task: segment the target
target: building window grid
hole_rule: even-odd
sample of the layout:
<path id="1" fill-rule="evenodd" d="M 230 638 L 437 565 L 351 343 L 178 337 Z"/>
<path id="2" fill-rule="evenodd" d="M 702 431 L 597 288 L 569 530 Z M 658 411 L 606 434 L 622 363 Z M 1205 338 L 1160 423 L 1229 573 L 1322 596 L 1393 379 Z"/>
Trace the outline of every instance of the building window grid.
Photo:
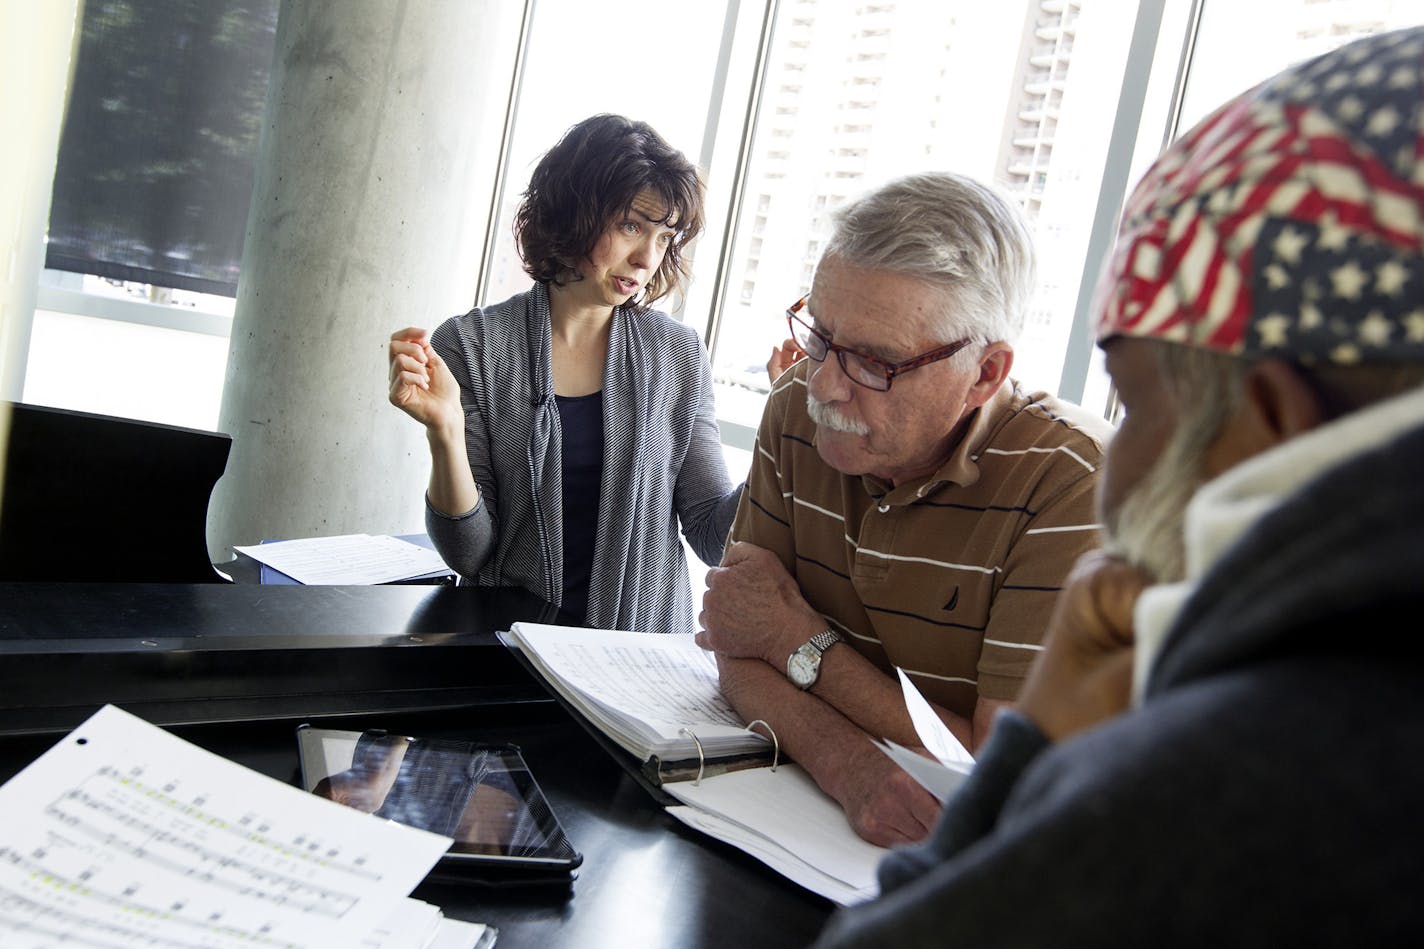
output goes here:
<path id="1" fill-rule="evenodd" d="M 1020 139 L 1027 148 L 1015 152 L 1016 157 L 1027 158 L 1031 168 L 1042 157 L 1044 165 L 1052 155 L 1052 142 L 1057 129 L 1056 109 L 1062 99 L 1061 88 L 1054 90 L 1056 95 L 1025 99 L 1019 112 L 1020 122 L 1015 131 L 1016 145 Z M 1067 2 L 1056 21 L 1052 46 L 1045 43 L 1034 51 L 1051 52 L 1049 82 L 1057 87 L 1066 79 L 1075 37 L 1074 33 L 1080 4 Z M 1333 22 L 1297 32 L 1302 37 L 1327 32 L 1334 35 L 1361 35 L 1372 31 L 1358 23 L 1349 24 Z M 789 126 L 771 126 L 766 131 L 776 138 L 788 138 L 796 132 Z M 858 62 L 884 61 L 885 53 L 861 51 L 855 56 Z M 816 3 L 803 1 L 794 4 L 793 9 L 799 13 L 815 13 Z M 782 65 L 787 72 L 803 72 L 808 65 L 803 62 L 788 61 Z M 867 125 L 848 123 L 841 127 L 848 133 L 869 129 Z M 765 217 L 759 214 L 753 227 L 756 234 L 761 233 L 765 225 Z M 1040 199 L 1032 193 L 1023 196 L 1026 205 L 1037 205 Z M 1034 182 L 1041 185 L 1044 172 L 1036 169 Z M 744 295 L 755 290 L 753 283 L 743 287 Z M 1326 3 L 1330 0 L 1304 0 L 1309 4 Z M 894 10 L 893 5 L 883 5 L 880 9 Z M 808 16 L 804 19 L 808 27 L 811 21 Z"/>
<path id="2" fill-rule="evenodd" d="M 1028 72 L 1024 78 L 1016 128 L 1011 134 L 1011 148 L 1005 176 L 1011 190 L 1017 193 L 1027 212 L 1034 217 L 1041 205 L 1041 194 L 1046 184 L 1057 130 L 1057 118 L 1070 68 L 1074 28 L 1079 11 L 1077 3 L 1064 3 L 1055 9 L 1045 4 L 1040 12 L 1049 13 L 1034 22 L 1034 36 L 1038 42 L 1030 51 Z"/>
<path id="3" fill-rule="evenodd" d="M 1061 90 L 1057 98 L 1047 97 L 1037 104 L 1036 134 L 1033 134 L 1035 153 L 1042 143 L 1048 144 L 1047 152 L 1051 157 L 1051 146 L 1057 123 L 1056 107 L 1061 101 Z M 1059 18 L 1061 29 L 1055 41 L 1055 51 L 1062 55 L 1066 71 L 1068 55 L 1073 51 L 1074 33 L 1081 4 L 1071 2 L 1056 4 L 1062 11 Z M 1301 37 L 1327 36 L 1355 36 L 1371 32 L 1370 28 L 1362 28 L 1359 23 L 1349 24 L 1338 22 L 1331 22 L 1296 32 Z M 818 11 L 814 0 L 790 0 L 789 9 L 799 14 L 812 14 Z M 768 128 L 770 134 L 779 137 L 788 137 L 794 133 L 793 128 Z M 1305 5 L 1328 5 L 1332 0 L 1302 0 Z M 883 4 L 873 8 L 875 12 L 894 9 L 894 4 Z M 802 70 L 806 64 L 788 64 L 787 69 Z M 1037 203 L 1038 199 L 1030 195 L 1024 198 L 1026 203 Z M 884 54 L 875 54 L 874 59 L 884 59 Z M 1020 117 L 1030 109 L 1020 111 Z"/>

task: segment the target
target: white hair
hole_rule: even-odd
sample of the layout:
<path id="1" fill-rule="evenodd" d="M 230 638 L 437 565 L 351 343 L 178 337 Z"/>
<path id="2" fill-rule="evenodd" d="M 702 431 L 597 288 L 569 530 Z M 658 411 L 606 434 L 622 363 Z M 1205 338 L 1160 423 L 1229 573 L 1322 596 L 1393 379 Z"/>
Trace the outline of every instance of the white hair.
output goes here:
<path id="1" fill-rule="evenodd" d="M 942 326 L 945 341 L 966 337 L 978 343 L 1014 342 L 1021 331 L 1034 280 L 1034 254 L 1027 224 L 1020 209 L 996 190 L 965 176 L 946 172 L 926 172 L 899 177 L 839 207 L 832 216 L 833 228 L 822 258 L 833 257 L 853 267 L 887 271 L 917 277 L 945 291 L 949 299 Z"/>

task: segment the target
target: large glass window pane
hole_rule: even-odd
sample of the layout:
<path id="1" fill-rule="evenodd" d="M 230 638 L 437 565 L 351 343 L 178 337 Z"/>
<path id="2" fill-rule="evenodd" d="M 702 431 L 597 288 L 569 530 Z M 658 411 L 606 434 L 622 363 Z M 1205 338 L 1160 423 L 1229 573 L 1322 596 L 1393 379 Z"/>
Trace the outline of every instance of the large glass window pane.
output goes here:
<path id="1" fill-rule="evenodd" d="M 1424 0 L 1253 0 L 1249 3 L 1204 0 L 1193 61 L 1184 92 L 1180 130 L 1184 132 L 1222 103 L 1292 64 L 1317 56 L 1355 39 L 1385 31 L 1424 24 Z"/>
<path id="2" fill-rule="evenodd" d="M 593 114 L 610 112 L 645 121 L 696 164 L 705 165 L 704 148 L 727 11 L 727 2 L 669 4 L 662 0 L 538 0 L 530 30 L 529 46 L 496 226 L 495 243 L 482 303 L 499 301 L 530 287 L 512 238 L 513 213 L 536 162 L 570 126 Z M 698 242 L 709 263 L 693 262 L 699 278 L 709 280 L 717 237 L 709 232 Z M 725 129 L 721 136 L 735 140 L 741 129 Z"/>
<path id="3" fill-rule="evenodd" d="M 773 344 L 785 336 L 784 309 L 809 287 L 831 211 L 845 199 L 898 173 L 946 168 L 1000 184 L 1021 203 L 1032 223 L 1039 252 L 1039 286 L 1017 352 L 1014 375 L 1030 387 L 1056 390 L 1082 278 L 1085 255 L 1135 16 L 1137 2 L 925 0 L 848 4 L 835 0 L 786 0 L 780 6 L 715 352 L 719 413 L 733 423 L 756 426 L 768 384 L 763 366 Z"/>

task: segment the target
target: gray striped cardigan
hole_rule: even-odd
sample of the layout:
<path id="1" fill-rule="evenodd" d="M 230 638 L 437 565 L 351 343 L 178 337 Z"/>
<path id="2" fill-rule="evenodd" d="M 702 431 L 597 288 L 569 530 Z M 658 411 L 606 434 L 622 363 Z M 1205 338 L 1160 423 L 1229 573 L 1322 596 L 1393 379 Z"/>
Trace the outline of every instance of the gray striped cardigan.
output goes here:
<path id="1" fill-rule="evenodd" d="M 707 353 L 694 330 L 657 311 L 637 313 L 622 307 L 615 309 L 603 379 L 605 443 L 600 504 L 587 610 L 589 626 L 661 632 L 693 632 L 695 615 L 678 523 L 694 551 L 707 564 L 719 563 L 741 491 L 728 477 L 716 423 Z M 430 341 L 460 383 L 470 466 L 483 498 L 473 511 L 454 518 L 427 507 L 425 525 L 438 551 L 461 576 L 485 586 L 518 585 L 558 605 L 562 589 L 562 516 L 560 420 L 554 399 L 550 357 L 551 340 L 547 288 L 537 282 L 528 293 L 447 320 L 434 331 Z"/>

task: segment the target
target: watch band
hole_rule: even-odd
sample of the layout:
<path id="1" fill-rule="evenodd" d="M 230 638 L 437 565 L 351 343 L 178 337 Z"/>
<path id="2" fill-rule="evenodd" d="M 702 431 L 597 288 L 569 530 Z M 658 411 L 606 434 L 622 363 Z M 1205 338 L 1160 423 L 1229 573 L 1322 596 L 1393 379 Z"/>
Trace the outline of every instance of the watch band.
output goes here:
<path id="1" fill-rule="evenodd" d="M 819 678 L 822 659 L 824 652 L 838 642 L 843 641 L 843 637 L 833 629 L 827 628 L 814 636 L 791 653 L 787 661 L 787 678 L 801 690 L 808 690 Z"/>
<path id="2" fill-rule="evenodd" d="M 845 641 L 844 637 L 837 631 L 829 627 L 823 631 L 812 636 L 808 643 L 819 652 L 823 654 L 834 644 Z"/>

